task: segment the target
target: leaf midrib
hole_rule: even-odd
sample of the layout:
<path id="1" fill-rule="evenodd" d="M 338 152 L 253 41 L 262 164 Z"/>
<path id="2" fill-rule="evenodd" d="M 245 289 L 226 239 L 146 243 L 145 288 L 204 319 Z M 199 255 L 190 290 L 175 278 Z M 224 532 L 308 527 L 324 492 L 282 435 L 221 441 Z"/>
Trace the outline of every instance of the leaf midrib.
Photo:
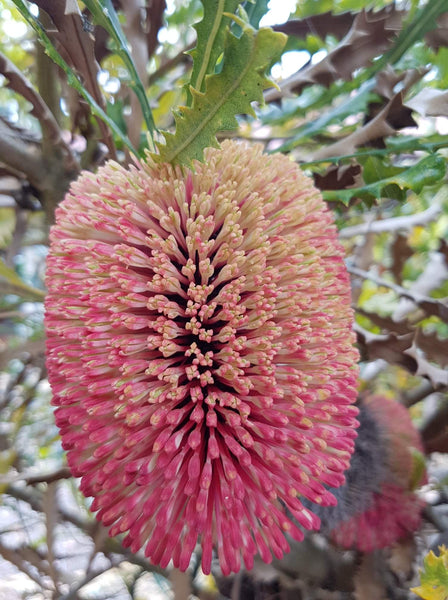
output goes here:
<path id="1" fill-rule="evenodd" d="M 222 100 L 209 112 L 207 117 L 203 119 L 201 127 L 196 128 L 178 148 L 174 154 L 171 154 L 167 161 L 168 162 L 172 163 L 191 143 L 206 127 L 221 108 L 227 101 L 227 100 L 239 86 L 246 74 L 250 69 L 253 61 L 251 57 L 251 60 L 241 72 L 241 74 L 234 82 L 227 93 L 222 96 Z M 253 57 L 253 51 L 250 56 Z M 255 42 L 255 37 L 253 39 Z"/>
<path id="2" fill-rule="evenodd" d="M 204 59 L 197 77 L 195 84 L 196 89 L 200 91 L 201 89 L 202 83 L 208 69 L 211 52 L 214 42 L 222 20 L 222 16 L 225 4 L 225 0 L 219 0 L 219 2 L 210 36 L 209 36 L 204 55 Z"/>

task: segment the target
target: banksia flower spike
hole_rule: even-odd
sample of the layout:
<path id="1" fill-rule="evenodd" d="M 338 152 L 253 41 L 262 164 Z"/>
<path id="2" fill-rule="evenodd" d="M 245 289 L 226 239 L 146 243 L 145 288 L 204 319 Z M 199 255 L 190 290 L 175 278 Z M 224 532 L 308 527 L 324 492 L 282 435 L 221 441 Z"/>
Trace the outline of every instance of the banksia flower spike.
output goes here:
<path id="1" fill-rule="evenodd" d="M 322 531 L 328 534 L 337 545 L 366 552 L 389 546 L 420 527 L 423 502 L 415 493 L 414 488 L 425 482 L 425 471 L 421 469 L 416 452 L 423 452 L 423 447 L 418 433 L 411 421 L 408 410 L 397 402 L 379 395 L 369 395 L 361 400 L 359 417 L 360 424 L 350 467 L 346 474 L 346 483 L 334 492 L 339 502 L 336 506 L 318 509 L 317 513 L 321 517 Z"/>
<path id="2" fill-rule="evenodd" d="M 125 533 L 124 544 L 134 552 L 143 546 L 152 563 L 186 569 L 197 543 L 201 544 L 203 571 L 209 572 L 214 547 L 224 574 L 239 570 L 242 560 L 249 569 L 257 552 L 266 562 L 289 551 L 285 533 L 300 541 L 303 529 L 318 529 L 320 520 L 300 502 L 302 498 L 325 506 L 336 501 L 325 485 L 340 486 L 354 445 L 357 409 L 351 405 L 356 398 L 357 354 L 352 345 L 349 281 L 331 215 L 310 180 L 287 157 L 263 155 L 261 147 L 225 141 L 220 149 L 207 149 L 204 164 L 195 163 L 194 170 L 146 161 L 126 169 L 110 161 L 95 174 L 83 173 L 58 209 L 48 258 L 46 316 L 49 379 L 54 393 L 57 421 L 73 474 L 80 477 L 83 494 L 94 497 L 92 509 L 113 535 Z"/>

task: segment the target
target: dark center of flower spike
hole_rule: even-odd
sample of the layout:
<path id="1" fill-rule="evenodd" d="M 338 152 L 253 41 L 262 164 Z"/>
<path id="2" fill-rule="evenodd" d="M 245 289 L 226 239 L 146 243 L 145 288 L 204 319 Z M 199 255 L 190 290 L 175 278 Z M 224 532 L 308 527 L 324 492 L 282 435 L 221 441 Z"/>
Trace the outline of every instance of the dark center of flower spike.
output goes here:
<path id="1" fill-rule="evenodd" d="M 82 478 L 82 492 L 95 497 L 91 507 L 114 534 L 128 532 L 124 542 L 135 551 L 143 545 L 153 563 L 165 566 L 171 561 L 185 570 L 199 538 L 204 572 L 210 569 L 212 548 L 216 546 L 223 572 L 240 569 L 241 557 L 249 569 L 257 552 L 267 561 L 288 551 L 285 530 L 298 540 L 304 536 L 297 524 L 310 529 L 319 524 L 313 514 L 302 506 L 301 496 L 322 504 L 334 502 L 325 485 L 340 485 L 353 443 L 356 410 L 349 406 L 356 398 L 356 352 L 352 347 L 349 284 L 332 221 L 312 183 L 286 157 L 264 157 L 259 148 L 225 142 L 221 150 L 209 150 L 207 162 L 186 175 L 168 165 L 141 164 L 127 171 L 111 162 L 96 174 L 83 174 L 58 210 L 47 268 L 48 297 L 46 301 L 49 375 L 57 407 L 56 416 L 71 469 Z"/>

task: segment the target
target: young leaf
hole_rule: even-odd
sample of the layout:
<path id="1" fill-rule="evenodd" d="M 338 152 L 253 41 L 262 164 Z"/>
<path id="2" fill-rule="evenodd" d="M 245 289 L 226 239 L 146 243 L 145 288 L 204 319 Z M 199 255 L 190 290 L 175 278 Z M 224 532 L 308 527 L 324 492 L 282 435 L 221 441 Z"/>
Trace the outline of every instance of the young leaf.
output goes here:
<path id="1" fill-rule="evenodd" d="M 206 76 L 204 93 L 191 88 L 193 99 L 192 107 L 181 107 L 175 115 L 176 129 L 174 134 L 164 132 L 166 145 L 157 143 L 160 154 L 153 157 L 157 160 L 177 164 L 190 164 L 193 159 L 201 160 L 204 148 L 211 146 L 217 147 L 216 132 L 220 130 L 232 129 L 237 126 L 235 114 L 254 114 L 250 103 L 254 101 L 263 102 L 263 90 L 273 84 L 265 76 L 265 71 L 270 62 L 282 49 L 286 41 L 286 36 L 266 28 L 257 31 L 248 24 L 241 22 L 243 29 L 242 37 L 237 38 L 228 31 L 225 46 L 222 71 L 218 74 Z"/>
<path id="2" fill-rule="evenodd" d="M 216 63 L 223 50 L 224 46 L 226 31 L 230 21 L 230 17 L 223 14 L 235 12 L 240 0 L 201 0 L 204 7 L 204 15 L 202 20 L 194 26 L 197 33 L 197 42 L 196 46 L 190 53 L 194 60 L 192 73 L 189 85 L 199 91 L 203 91 L 205 86 L 205 76 L 214 72 Z"/>
<path id="3" fill-rule="evenodd" d="M 332 190 L 323 192 L 324 199 L 328 201 L 340 201 L 347 206 L 351 198 L 362 198 L 368 201 L 385 197 L 391 197 L 403 200 L 405 197 L 405 190 L 410 189 L 418 193 L 427 185 L 431 185 L 442 181 L 445 175 L 446 167 L 445 159 L 441 156 L 436 154 L 425 158 L 415 165 L 406 169 L 395 175 L 373 182 L 361 187 L 342 190 Z"/>
<path id="4" fill-rule="evenodd" d="M 425 600 L 448 600 L 448 550 L 443 546 L 439 546 L 440 556 L 436 556 L 432 551 L 424 558 L 424 569 L 421 573 L 421 585 L 410 590 Z"/>

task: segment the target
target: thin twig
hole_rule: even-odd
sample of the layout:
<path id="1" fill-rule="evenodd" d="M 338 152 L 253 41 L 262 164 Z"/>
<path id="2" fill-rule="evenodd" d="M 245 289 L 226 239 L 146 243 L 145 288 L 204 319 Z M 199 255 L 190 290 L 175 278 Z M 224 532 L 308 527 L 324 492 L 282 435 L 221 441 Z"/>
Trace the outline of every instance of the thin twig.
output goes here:
<path id="1" fill-rule="evenodd" d="M 445 320 L 448 315 L 448 303 L 444 301 L 435 299 L 412 291 L 387 280 L 383 279 L 372 273 L 347 264 L 347 270 L 353 275 L 372 281 L 378 285 L 392 290 L 399 296 L 409 299 L 424 310 L 429 314 L 439 316 Z"/>
<path id="2" fill-rule="evenodd" d="M 11 484 L 19 481 L 23 481 L 29 485 L 34 485 L 40 483 L 48 483 L 48 484 L 61 479 L 67 479 L 73 476 L 72 475 L 68 467 L 64 467 L 48 473 L 33 474 L 25 472 L 26 473 L 20 473 L 16 475 L 7 475 L 0 477 L 0 485 Z"/>
<path id="3" fill-rule="evenodd" d="M 408 407 L 408 408 L 416 404 L 431 394 L 435 391 L 434 387 L 430 381 L 423 380 L 421 384 L 417 387 L 402 394 L 401 403 Z"/>
<path id="4" fill-rule="evenodd" d="M 0 160 L 17 171 L 24 174 L 28 179 L 32 185 L 39 189 L 43 178 L 45 178 L 45 164 L 42 155 L 36 153 L 34 149 L 35 144 L 27 143 L 20 139 L 16 132 L 7 125 L 4 120 L 0 119 Z"/>
<path id="5" fill-rule="evenodd" d="M 148 86 L 150 86 L 168 72 L 179 64 L 188 61 L 188 56 L 186 53 L 194 47 L 196 43 L 191 43 L 172 58 L 165 62 L 155 71 L 149 76 L 148 82 Z"/>
<path id="6" fill-rule="evenodd" d="M 0 71 L 8 80 L 12 89 L 18 93 L 32 104 L 32 113 L 40 122 L 43 130 L 45 130 L 51 143 L 55 146 L 60 147 L 68 158 L 67 168 L 75 170 L 79 168 L 78 163 L 74 154 L 70 147 L 64 142 L 58 123 L 39 93 L 33 87 L 20 71 L 4 54 L 0 52 Z"/>
<path id="7" fill-rule="evenodd" d="M 344 238 L 349 238 L 358 235 L 365 235 L 371 233 L 379 233 L 395 231 L 402 229 L 409 229 L 416 225 L 422 225 L 435 219 L 442 211 L 441 205 L 435 201 L 429 208 L 424 211 L 413 215 L 390 218 L 356 225 L 344 228 L 339 231 L 339 237 Z"/>

